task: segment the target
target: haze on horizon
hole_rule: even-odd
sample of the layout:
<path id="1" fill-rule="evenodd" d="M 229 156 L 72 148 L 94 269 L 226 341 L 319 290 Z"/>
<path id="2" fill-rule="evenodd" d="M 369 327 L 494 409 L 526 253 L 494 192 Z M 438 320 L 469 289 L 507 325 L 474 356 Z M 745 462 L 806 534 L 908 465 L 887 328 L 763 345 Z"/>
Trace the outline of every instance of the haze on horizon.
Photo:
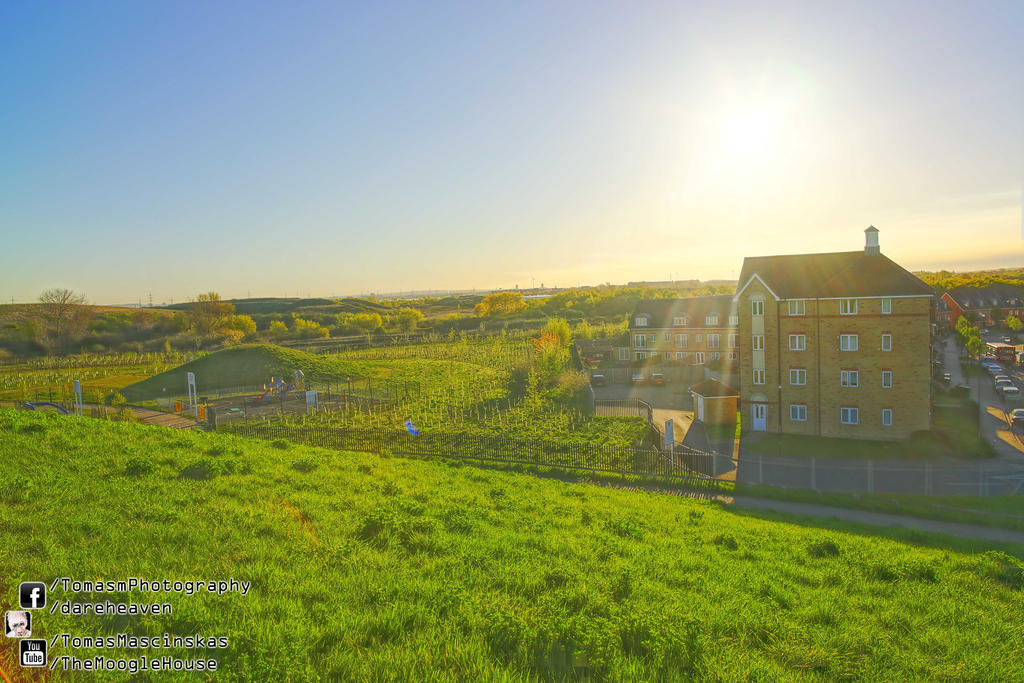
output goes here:
<path id="1" fill-rule="evenodd" d="M 868 224 L 880 227 L 882 251 L 909 269 L 970 269 L 1023 265 L 1021 195 L 1024 184 L 1024 7 L 1021 3 L 875 2 L 839 7 L 837 3 L 635 3 L 533 2 L 484 7 L 478 4 L 95 3 L 51 5 L 6 2 L 0 9 L 4 104 L 0 109 L 0 301 L 30 301 L 47 287 L 69 287 L 98 303 L 180 300 L 211 289 L 229 297 L 458 289 L 675 279 L 735 279 L 744 255 L 859 250 Z"/>

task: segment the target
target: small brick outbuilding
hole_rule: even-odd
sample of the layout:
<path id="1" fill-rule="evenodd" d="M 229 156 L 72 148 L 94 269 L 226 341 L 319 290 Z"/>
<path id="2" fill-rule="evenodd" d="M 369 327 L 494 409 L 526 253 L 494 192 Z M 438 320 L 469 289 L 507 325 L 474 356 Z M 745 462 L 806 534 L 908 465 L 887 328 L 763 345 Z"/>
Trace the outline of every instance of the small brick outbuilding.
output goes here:
<path id="1" fill-rule="evenodd" d="M 693 397 L 695 419 L 699 420 L 708 425 L 727 425 L 735 423 L 738 404 L 739 392 L 726 384 L 714 379 L 706 379 L 692 386 L 689 390 Z"/>

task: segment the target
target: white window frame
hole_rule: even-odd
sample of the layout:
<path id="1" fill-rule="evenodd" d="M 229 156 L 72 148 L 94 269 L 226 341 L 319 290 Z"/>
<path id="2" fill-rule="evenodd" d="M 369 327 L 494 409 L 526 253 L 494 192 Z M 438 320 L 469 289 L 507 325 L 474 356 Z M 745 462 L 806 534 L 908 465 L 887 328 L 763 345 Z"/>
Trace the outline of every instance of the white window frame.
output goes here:
<path id="1" fill-rule="evenodd" d="M 718 313 L 706 314 L 704 322 L 706 326 L 717 326 L 719 318 Z"/>
<path id="2" fill-rule="evenodd" d="M 857 298 L 844 298 L 839 300 L 840 311 L 840 315 L 856 315 L 858 311 Z"/>
<path id="3" fill-rule="evenodd" d="M 695 343 L 700 344 L 703 340 L 704 335 L 699 333 L 695 335 Z"/>
<path id="4" fill-rule="evenodd" d="M 670 342 L 671 340 L 671 333 L 669 332 L 665 332 L 664 335 L 664 339 L 663 337 L 664 342 Z"/>
<path id="5" fill-rule="evenodd" d="M 796 422 L 807 422 L 807 408 L 806 404 L 790 404 L 790 420 Z"/>
<path id="6" fill-rule="evenodd" d="M 806 385 L 806 368 L 789 368 L 789 383 L 793 386 L 802 386 Z"/>
<path id="7" fill-rule="evenodd" d="M 847 425 L 859 425 L 859 407 L 848 407 L 844 406 L 840 408 L 841 413 L 840 416 L 840 424 Z"/>
<path id="8" fill-rule="evenodd" d="M 652 346 L 656 346 L 657 344 L 657 335 L 656 333 L 652 333 L 648 335 L 648 345 Z"/>
<path id="9" fill-rule="evenodd" d="M 846 388 L 859 388 L 859 370 L 841 370 L 841 387 Z"/>
<path id="10" fill-rule="evenodd" d="M 859 334 L 840 334 L 840 344 L 839 351 L 847 351 L 854 352 L 859 350 Z"/>
<path id="11" fill-rule="evenodd" d="M 721 353 L 716 351 L 711 353 L 711 360 L 719 360 L 721 357 Z"/>
<path id="12" fill-rule="evenodd" d="M 671 360 L 671 356 L 672 356 L 671 352 L 667 351 L 665 351 L 663 356 L 664 360 L 668 361 Z"/>
<path id="13" fill-rule="evenodd" d="M 715 349 L 720 348 L 720 334 L 707 334 L 707 348 L 711 349 Z"/>
<path id="14" fill-rule="evenodd" d="M 647 344 L 647 338 L 646 334 L 634 334 L 634 348 L 646 348 Z"/>
<path id="15" fill-rule="evenodd" d="M 883 389 L 891 389 L 893 386 L 893 370 L 881 370 L 881 385 Z"/>
<path id="16" fill-rule="evenodd" d="M 728 334 L 728 348 L 733 349 L 737 349 L 739 346 L 739 334 Z"/>
<path id="17" fill-rule="evenodd" d="M 757 351 L 759 350 L 764 351 L 764 335 L 758 335 L 754 334 L 756 335 L 752 335 L 752 350 Z"/>
<path id="18" fill-rule="evenodd" d="M 738 327 L 738 314 L 730 314 L 728 320 L 728 327 Z"/>
<path id="19" fill-rule="evenodd" d="M 676 334 L 675 338 L 676 348 L 688 348 L 688 334 Z"/>
<path id="20" fill-rule="evenodd" d="M 788 316 L 802 316 L 806 315 L 806 302 L 803 300 L 788 300 Z"/>
<path id="21" fill-rule="evenodd" d="M 728 360 L 738 360 L 738 353 L 734 351 L 730 351 L 729 353 L 728 351 Z"/>
<path id="22" fill-rule="evenodd" d="M 758 369 L 754 368 L 752 372 L 752 384 L 757 385 L 765 385 L 765 369 Z"/>
<path id="23" fill-rule="evenodd" d="M 893 410 L 890 408 L 883 408 L 881 412 L 881 416 L 882 426 L 891 427 L 893 423 Z"/>
<path id="24" fill-rule="evenodd" d="M 635 318 L 635 327 L 648 327 L 648 321 L 647 317 L 643 316 L 639 316 Z"/>
<path id="25" fill-rule="evenodd" d="M 789 350 L 794 351 L 802 351 L 806 350 L 806 334 L 789 334 Z M 794 345 L 795 341 L 798 344 Z"/>
<path id="26" fill-rule="evenodd" d="M 892 351 L 892 333 L 882 333 L 881 336 L 881 351 L 886 352 Z"/>
<path id="27" fill-rule="evenodd" d="M 629 349 L 625 347 L 619 347 L 619 361 L 628 361 L 629 355 Z"/>
<path id="28" fill-rule="evenodd" d="M 705 363 L 705 352 L 695 352 L 695 364 L 701 365 Z"/>
<path id="29" fill-rule="evenodd" d="M 644 360 L 646 357 L 646 353 L 642 351 L 635 351 L 634 354 L 634 360 Z"/>
<path id="30" fill-rule="evenodd" d="M 892 299 L 889 297 L 883 297 L 881 300 L 881 313 L 887 315 L 892 313 Z"/>
<path id="31" fill-rule="evenodd" d="M 678 360 L 682 360 L 686 358 L 688 354 L 685 352 L 676 352 L 675 355 L 675 359 Z"/>
<path id="32" fill-rule="evenodd" d="M 762 300 L 751 300 L 752 308 L 752 316 L 764 316 L 764 306 L 765 302 Z"/>
<path id="33" fill-rule="evenodd" d="M 687 320 L 687 316 L 674 316 L 672 322 L 673 326 L 686 326 Z"/>

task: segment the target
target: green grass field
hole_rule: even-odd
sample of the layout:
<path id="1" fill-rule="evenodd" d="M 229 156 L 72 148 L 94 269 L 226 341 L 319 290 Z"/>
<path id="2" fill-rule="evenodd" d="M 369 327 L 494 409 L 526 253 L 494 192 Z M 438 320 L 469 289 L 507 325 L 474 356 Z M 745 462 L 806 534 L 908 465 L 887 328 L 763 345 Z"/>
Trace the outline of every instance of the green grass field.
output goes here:
<path id="1" fill-rule="evenodd" d="M 0 410 L 0 595 L 7 609 L 20 581 L 56 578 L 240 579 L 254 582 L 249 596 L 170 596 L 173 616 L 112 618 L 39 615 L 33 628 L 47 639 L 57 632 L 226 635 L 228 650 L 206 652 L 221 663 L 215 680 L 688 680 L 1022 680 L 1024 584 L 1020 560 L 979 543 L 917 536 L 914 544 L 851 527 L 831 529 L 741 515 L 712 503 L 452 464 L 338 452 L 210 434 Z M 54 680 L 94 680 L 92 674 L 57 675 Z"/>

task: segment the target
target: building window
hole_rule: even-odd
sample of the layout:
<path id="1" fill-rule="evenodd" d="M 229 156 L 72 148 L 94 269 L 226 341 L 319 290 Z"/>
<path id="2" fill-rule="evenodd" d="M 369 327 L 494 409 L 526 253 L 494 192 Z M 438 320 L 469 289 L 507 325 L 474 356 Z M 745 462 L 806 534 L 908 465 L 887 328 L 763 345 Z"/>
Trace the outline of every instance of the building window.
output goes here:
<path id="1" fill-rule="evenodd" d="M 705 320 L 705 326 L 718 326 L 718 313 L 713 313 L 706 315 Z"/>
<path id="2" fill-rule="evenodd" d="M 695 337 L 695 342 L 699 344 L 703 341 L 703 334 L 696 334 Z"/>
<path id="3" fill-rule="evenodd" d="M 646 346 L 646 335 L 642 334 L 638 334 L 634 336 L 634 346 L 638 348 L 642 348 Z"/>
<path id="4" fill-rule="evenodd" d="M 789 337 L 789 349 L 795 351 L 801 351 L 806 350 L 806 334 L 791 334 Z"/>
<path id="5" fill-rule="evenodd" d="M 643 351 L 636 351 L 634 354 L 634 360 L 641 360 L 645 359 L 646 355 Z"/>
<path id="6" fill-rule="evenodd" d="M 752 340 L 752 347 L 754 351 L 760 350 L 764 350 L 764 335 L 753 335 Z"/>
<path id="7" fill-rule="evenodd" d="M 676 334 L 675 339 L 677 348 L 687 348 L 688 344 L 688 334 Z"/>
<path id="8" fill-rule="evenodd" d="M 695 364 L 701 365 L 705 363 L 705 352 L 696 352 L 695 355 Z"/>
<path id="9" fill-rule="evenodd" d="M 790 404 L 790 421 L 798 421 L 802 422 L 807 420 L 807 408 L 806 404 Z"/>
<path id="10" fill-rule="evenodd" d="M 790 300 L 788 303 L 788 314 L 791 316 L 801 316 L 805 315 L 805 301 L 801 300 Z"/>
<path id="11" fill-rule="evenodd" d="M 619 350 L 619 360 L 624 361 L 628 360 L 628 352 L 629 354 L 628 348 L 620 347 Z"/>
<path id="12" fill-rule="evenodd" d="M 666 351 L 663 356 L 664 360 L 669 361 L 667 360 L 671 360 L 672 355 L 671 352 Z"/>
<path id="13" fill-rule="evenodd" d="M 789 380 L 791 385 L 800 386 L 806 384 L 806 369 L 800 368 L 791 368 L 789 371 Z"/>
<path id="14" fill-rule="evenodd" d="M 889 408 L 883 408 L 882 411 L 882 426 L 892 426 L 893 420 L 893 410 Z"/>
<path id="15" fill-rule="evenodd" d="M 889 333 L 883 333 L 881 336 L 881 351 L 892 351 L 892 335 Z"/>
<path id="16" fill-rule="evenodd" d="M 857 299 L 840 299 L 840 315 L 853 315 L 857 314 Z"/>
<path id="17" fill-rule="evenodd" d="M 859 346 L 858 334 L 840 334 L 840 351 L 857 351 Z"/>
<path id="18" fill-rule="evenodd" d="M 846 387 L 855 388 L 859 386 L 859 372 L 856 370 L 841 370 L 841 386 Z"/>
<path id="19" fill-rule="evenodd" d="M 854 425 L 859 424 L 859 409 L 855 407 L 841 407 L 840 423 L 846 425 Z"/>
<path id="20" fill-rule="evenodd" d="M 711 359 L 714 360 L 719 360 L 721 356 L 720 357 L 720 352 L 712 352 L 711 355 Z"/>
<path id="21" fill-rule="evenodd" d="M 752 315 L 757 316 L 764 316 L 764 301 L 759 300 L 755 300 L 751 302 L 752 304 Z"/>
<path id="22" fill-rule="evenodd" d="M 671 333 L 665 331 L 664 336 L 664 341 L 666 342 L 670 342 L 671 340 Z"/>
<path id="23" fill-rule="evenodd" d="M 881 374 L 882 387 L 887 389 L 892 388 L 893 384 L 893 372 L 890 370 L 883 370 Z"/>
<path id="24" fill-rule="evenodd" d="M 672 321 L 673 326 L 686 326 L 687 320 L 686 316 L 674 316 Z"/>
<path id="25" fill-rule="evenodd" d="M 656 345 L 657 341 L 657 335 L 655 334 L 652 334 L 648 335 L 648 343 L 653 346 Z"/>
<path id="26" fill-rule="evenodd" d="M 757 385 L 761 385 L 765 384 L 765 369 L 753 369 L 753 384 Z"/>
<path id="27" fill-rule="evenodd" d="M 738 360 L 738 353 L 733 351 L 728 353 L 728 360 Z"/>
<path id="28" fill-rule="evenodd" d="M 728 334 L 728 347 L 733 349 L 738 348 L 739 340 L 739 334 Z"/>
<path id="29" fill-rule="evenodd" d="M 715 349 L 720 348 L 720 334 L 708 334 L 707 337 L 707 347 L 710 349 Z"/>
<path id="30" fill-rule="evenodd" d="M 639 316 L 635 318 L 635 327 L 647 327 L 648 323 L 647 317 Z"/>
<path id="31" fill-rule="evenodd" d="M 676 360 L 683 360 L 687 358 L 688 354 L 689 353 L 683 352 L 676 352 L 675 356 Z"/>
<path id="32" fill-rule="evenodd" d="M 738 314 L 730 314 L 728 320 L 728 325 L 731 327 L 738 327 Z"/>
<path id="33" fill-rule="evenodd" d="M 881 310 L 882 314 L 891 314 L 892 310 L 892 299 L 887 297 L 881 299 Z"/>

